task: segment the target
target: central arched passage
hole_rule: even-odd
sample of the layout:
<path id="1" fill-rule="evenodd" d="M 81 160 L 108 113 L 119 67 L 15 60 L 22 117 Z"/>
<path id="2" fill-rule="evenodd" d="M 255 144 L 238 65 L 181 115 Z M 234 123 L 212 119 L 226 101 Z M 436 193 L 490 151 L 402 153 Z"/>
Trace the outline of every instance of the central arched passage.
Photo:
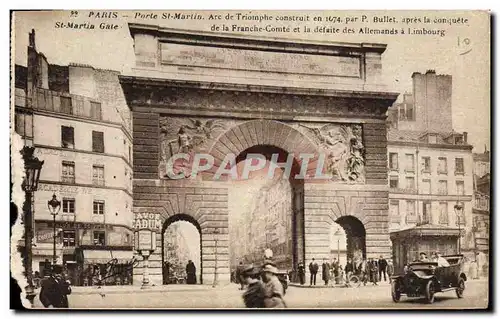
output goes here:
<path id="1" fill-rule="evenodd" d="M 262 155 L 267 162 L 261 169 L 250 172 L 248 178 L 241 178 L 232 182 L 232 186 L 228 191 L 229 198 L 230 264 L 233 273 L 239 263 L 248 264 L 260 264 L 263 260 L 264 249 L 271 249 L 274 255 L 273 259 L 277 267 L 281 270 L 289 272 L 294 270 L 299 261 L 304 259 L 304 239 L 303 180 L 292 178 L 299 173 L 300 166 L 295 158 L 289 157 L 289 153 L 280 147 L 267 144 L 249 147 L 237 155 L 236 161 L 238 176 L 243 176 L 242 172 L 245 162 L 252 161 L 247 155 L 254 154 Z M 283 165 L 288 162 L 289 166 L 289 173 Z M 272 162 L 278 164 L 276 169 Z"/>
<path id="2" fill-rule="evenodd" d="M 183 283 L 194 284 L 203 284 L 202 270 L 203 268 L 201 254 L 202 241 L 201 238 L 201 228 L 199 224 L 192 216 L 185 214 L 176 214 L 166 219 L 163 225 L 162 232 L 162 284 L 169 284 Z M 190 260 L 193 263 L 187 267 Z M 195 271 L 191 276 L 191 270 Z"/>

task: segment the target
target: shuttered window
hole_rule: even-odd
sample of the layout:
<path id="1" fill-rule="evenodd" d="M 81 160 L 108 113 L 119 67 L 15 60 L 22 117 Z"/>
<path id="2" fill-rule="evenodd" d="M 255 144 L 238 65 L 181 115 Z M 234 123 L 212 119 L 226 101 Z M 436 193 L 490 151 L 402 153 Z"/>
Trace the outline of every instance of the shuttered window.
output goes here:
<path id="1" fill-rule="evenodd" d="M 96 131 L 92 131 L 92 150 L 93 152 L 104 153 L 104 139 L 103 132 Z"/>

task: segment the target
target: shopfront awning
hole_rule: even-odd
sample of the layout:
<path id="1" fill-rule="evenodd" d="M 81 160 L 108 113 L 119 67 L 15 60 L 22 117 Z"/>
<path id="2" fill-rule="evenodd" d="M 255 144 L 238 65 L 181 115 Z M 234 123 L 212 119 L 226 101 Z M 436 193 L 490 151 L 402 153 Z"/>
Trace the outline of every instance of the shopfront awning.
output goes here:
<path id="1" fill-rule="evenodd" d="M 99 250 L 83 250 L 84 260 L 84 264 L 104 264 L 112 262 L 113 259 L 116 259 L 118 263 L 127 263 L 131 261 L 133 257 L 133 251 L 121 251 Z"/>

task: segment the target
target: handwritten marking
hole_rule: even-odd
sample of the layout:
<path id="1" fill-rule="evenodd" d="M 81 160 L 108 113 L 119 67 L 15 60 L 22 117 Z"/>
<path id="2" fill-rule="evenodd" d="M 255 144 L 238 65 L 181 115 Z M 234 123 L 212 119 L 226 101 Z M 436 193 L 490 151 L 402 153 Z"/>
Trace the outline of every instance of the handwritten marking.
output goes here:
<path id="1" fill-rule="evenodd" d="M 459 48 L 465 46 L 464 50 L 465 48 L 466 50 L 468 46 L 469 48 L 471 44 L 471 40 L 468 38 L 464 38 L 462 41 L 459 36 L 458 38 L 457 36 L 457 44 Z M 462 55 L 463 55 L 467 54 L 472 51 L 472 48 L 471 48 L 466 51 L 459 54 Z"/>
<path id="2" fill-rule="evenodd" d="M 97 285 L 101 286 L 106 279 L 113 277 L 117 275 L 123 275 L 132 270 L 140 261 L 134 257 L 131 260 L 123 264 L 119 264 L 118 259 L 114 258 L 108 261 L 106 264 L 103 276 L 99 280 L 99 274 L 94 274 L 90 275 L 90 280 L 93 282 L 96 278 Z M 88 277 L 88 270 L 84 270 L 83 273 L 84 277 Z"/>

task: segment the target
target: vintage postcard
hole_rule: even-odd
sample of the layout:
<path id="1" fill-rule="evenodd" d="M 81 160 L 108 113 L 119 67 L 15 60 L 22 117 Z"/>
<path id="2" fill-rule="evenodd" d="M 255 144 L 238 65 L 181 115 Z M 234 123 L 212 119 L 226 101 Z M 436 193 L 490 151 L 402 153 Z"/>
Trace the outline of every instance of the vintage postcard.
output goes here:
<path id="1" fill-rule="evenodd" d="M 11 36 L 11 127 L 12 199 L 19 211 L 11 236 L 11 273 L 21 288 L 25 308 L 113 309 L 416 309 L 487 309 L 490 305 L 489 283 L 491 254 L 490 233 L 490 11 L 92 11 L 71 10 L 65 11 L 13 11 Z"/>

